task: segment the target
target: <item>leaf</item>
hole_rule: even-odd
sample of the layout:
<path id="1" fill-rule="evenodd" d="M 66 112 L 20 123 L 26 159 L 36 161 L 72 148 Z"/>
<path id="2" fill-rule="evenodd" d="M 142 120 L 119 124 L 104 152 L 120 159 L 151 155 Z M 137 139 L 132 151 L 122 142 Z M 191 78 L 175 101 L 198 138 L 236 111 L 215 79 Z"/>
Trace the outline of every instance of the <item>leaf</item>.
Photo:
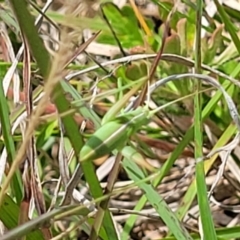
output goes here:
<path id="1" fill-rule="evenodd" d="M 123 165 L 129 176 L 145 193 L 145 195 L 148 200 L 162 219 L 173 233 L 178 240 L 191 240 L 192 238 L 184 227 L 180 222 L 172 211 L 161 196 L 159 195 L 151 185 L 152 184 L 142 183 L 137 183 L 146 177 L 144 175 L 143 173 L 135 163 L 127 159 L 124 159 L 123 164 Z"/>
<path id="2" fill-rule="evenodd" d="M 217 51 L 218 51 L 221 45 L 223 40 L 222 33 L 223 29 L 223 25 L 222 25 L 217 28 L 216 28 L 214 32 L 211 36 L 211 37 L 203 47 L 202 52 L 203 58 L 203 62 L 206 64 L 210 64 L 214 59 L 217 55 Z"/>
<path id="3" fill-rule="evenodd" d="M 11 128 L 9 114 L 9 109 L 7 101 L 5 96 L 4 93 L 2 82 L 0 84 L 0 118 L 5 147 L 6 147 L 8 156 L 8 160 L 10 164 L 13 164 L 14 159 L 16 155 L 16 152 L 13 137 L 11 133 Z M 19 204 L 22 199 L 23 195 L 23 192 L 22 187 L 23 187 L 21 179 L 20 171 L 17 169 L 14 173 L 12 182 L 11 183 L 11 188 L 13 192 L 13 196 L 15 196 Z"/>
<path id="4" fill-rule="evenodd" d="M 6 195 L 5 195 L 3 204 L 2 205 L 0 209 L 0 218 L 3 223 L 6 227 L 6 228 L 10 230 L 13 229 L 18 226 L 18 220 L 20 212 L 19 206 L 12 200 L 10 196 Z M 31 231 L 28 235 L 27 233 L 27 240 L 35 240 L 37 239 L 42 240 L 44 239 L 42 234 L 40 230 L 36 230 L 32 232 Z"/>
<path id="5" fill-rule="evenodd" d="M 138 27 L 138 23 L 134 13 L 130 7 L 127 12 L 125 8 L 124 12 L 116 7 L 115 5 L 109 2 L 110 3 L 105 3 L 102 8 L 103 8 L 104 13 L 106 16 L 117 36 L 120 42 L 124 48 L 131 48 L 139 45 L 143 45 L 143 40 Z M 113 36 L 104 31 L 103 31 L 99 38 L 98 37 L 98 42 L 106 44 L 110 44 L 115 45 L 116 41 Z M 127 17 L 130 15 L 130 10 L 132 13 L 131 18 Z M 126 13 L 127 15 L 124 14 Z"/>

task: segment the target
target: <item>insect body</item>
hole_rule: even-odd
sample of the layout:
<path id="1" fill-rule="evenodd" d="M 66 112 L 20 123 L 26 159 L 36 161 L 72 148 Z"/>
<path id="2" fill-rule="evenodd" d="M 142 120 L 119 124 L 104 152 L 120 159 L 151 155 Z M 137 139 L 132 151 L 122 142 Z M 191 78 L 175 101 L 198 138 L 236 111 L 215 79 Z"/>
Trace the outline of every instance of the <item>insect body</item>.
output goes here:
<path id="1" fill-rule="evenodd" d="M 102 125 L 90 138 L 86 143 L 81 150 L 80 155 L 80 162 L 88 160 L 93 160 L 100 157 L 112 152 L 115 149 L 121 149 L 126 143 L 129 137 L 135 132 L 140 129 L 142 125 L 147 124 L 148 121 L 147 112 L 142 108 L 122 116 L 117 117 L 116 119 L 108 122 Z"/>

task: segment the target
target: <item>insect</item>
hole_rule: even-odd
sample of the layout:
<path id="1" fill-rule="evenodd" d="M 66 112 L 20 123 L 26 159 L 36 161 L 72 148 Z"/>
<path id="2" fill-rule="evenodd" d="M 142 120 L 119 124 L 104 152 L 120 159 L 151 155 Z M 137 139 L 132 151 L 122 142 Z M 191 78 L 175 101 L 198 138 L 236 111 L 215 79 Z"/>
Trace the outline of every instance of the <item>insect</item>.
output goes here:
<path id="1" fill-rule="evenodd" d="M 150 112 L 140 106 L 139 108 L 124 115 L 121 115 L 113 120 L 107 122 L 100 127 L 90 138 L 86 143 L 81 150 L 80 155 L 80 162 L 89 160 L 93 160 L 100 157 L 112 152 L 115 148 L 119 150 L 125 145 L 127 141 L 130 136 L 144 125 L 148 123 L 149 119 L 148 114 Z"/>

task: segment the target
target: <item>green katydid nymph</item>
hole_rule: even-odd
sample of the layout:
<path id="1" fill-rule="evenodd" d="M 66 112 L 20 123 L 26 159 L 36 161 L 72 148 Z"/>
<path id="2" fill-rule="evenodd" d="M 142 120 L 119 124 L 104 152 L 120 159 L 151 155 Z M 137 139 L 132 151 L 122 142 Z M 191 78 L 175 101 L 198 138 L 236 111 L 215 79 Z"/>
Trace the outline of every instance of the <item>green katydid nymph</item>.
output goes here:
<path id="1" fill-rule="evenodd" d="M 130 136 L 140 129 L 144 125 L 148 123 L 150 119 L 161 107 L 156 109 L 152 111 L 145 107 L 140 107 L 135 110 L 128 112 L 119 116 L 112 120 L 102 125 L 90 138 L 85 144 L 80 152 L 80 162 L 89 160 L 93 160 L 101 157 L 112 152 L 115 149 L 121 150 L 123 148 Z"/>

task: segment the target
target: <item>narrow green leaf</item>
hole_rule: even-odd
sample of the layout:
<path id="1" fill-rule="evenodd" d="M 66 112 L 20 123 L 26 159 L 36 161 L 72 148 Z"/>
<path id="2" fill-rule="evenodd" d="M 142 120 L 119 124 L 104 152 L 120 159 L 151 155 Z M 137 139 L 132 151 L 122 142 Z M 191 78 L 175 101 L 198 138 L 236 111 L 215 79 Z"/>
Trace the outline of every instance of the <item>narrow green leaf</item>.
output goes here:
<path id="1" fill-rule="evenodd" d="M 27 10 L 27 6 L 25 0 L 12 0 L 11 2 L 20 26 L 21 30 L 25 35 L 28 41 L 29 46 L 33 55 L 36 60 L 44 79 L 47 79 L 48 73 L 49 68 L 50 70 L 50 63 L 48 54 L 40 38 L 34 25 L 33 19 Z M 63 123 L 67 134 L 77 155 L 79 153 L 82 146 L 83 141 L 82 137 L 79 133 L 78 127 L 71 114 L 62 118 Z M 96 176 L 95 170 L 92 162 L 87 162 L 81 166 L 84 172 L 86 178 L 89 183 L 92 195 L 96 198 L 102 196 L 102 192 L 101 187 L 98 180 Z M 57 84 L 55 88 L 54 96 L 53 98 L 58 109 L 59 113 L 63 113 L 69 110 L 70 103 L 66 99 L 64 95 L 60 84 Z M 103 221 L 103 225 L 107 233 L 113 240 L 117 238 L 114 225 L 109 211 L 107 210 Z"/>
<path id="2" fill-rule="evenodd" d="M 74 208 L 71 204 L 70 206 L 64 207 L 57 209 L 55 209 L 50 212 L 45 213 L 42 215 L 36 218 L 29 221 L 22 225 L 16 227 L 2 236 L 1 235 L 1 240 L 9 240 L 18 239 L 22 237 L 27 235 L 36 229 L 37 229 L 50 221 L 50 220 L 59 215 L 65 213 L 69 210 L 69 211 Z M 39 233 L 37 230 L 36 234 L 32 235 L 30 239 L 31 240 L 40 240 L 44 239 Z M 75 214 L 83 215 L 83 217 L 86 212 L 88 213 L 88 209 L 81 207 Z"/>
<path id="3" fill-rule="evenodd" d="M 96 175 L 95 168 L 92 162 L 90 161 L 83 161 L 85 162 L 81 162 L 81 167 L 84 173 L 85 177 L 90 189 L 90 191 L 94 199 L 100 198 L 103 194 L 99 181 Z M 107 210 L 105 213 L 103 221 L 103 226 L 107 234 L 109 240 L 118 240 L 118 237 L 116 233 L 114 224 L 111 216 L 109 211 Z M 101 126 L 99 117 L 97 115 L 93 110 L 88 108 L 88 107 L 84 104 L 79 107 L 78 111 L 86 118 L 91 120 L 94 124 L 97 129 Z M 61 81 L 61 84 L 63 88 L 64 88 L 66 92 L 70 93 L 74 100 L 82 100 L 82 98 L 80 95 L 71 85 L 64 81 Z"/>
<path id="4" fill-rule="evenodd" d="M 29 13 L 27 9 L 27 5 L 26 1 L 22 0 L 10 0 L 10 2 L 12 6 L 22 32 L 26 36 L 31 52 L 36 60 L 37 63 L 43 76 L 46 77 L 50 68 L 50 59 L 48 54 L 44 46 L 41 38 L 39 37 L 38 32 L 36 27 L 34 27 L 34 19 Z"/>
<path id="5" fill-rule="evenodd" d="M 209 204 L 208 199 L 206 182 L 205 181 L 204 164 L 202 160 L 196 164 L 196 178 L 197 194 L 198 202 L 200 213 L 200 218 L 203 234 L 204 239 L 208 239 L 215 240 L 217 239 L 213 221 Z M 199 81 L 195 80 L 194 83 L 195 92 L 194 103 L 194 142 L 195 146 L 194 151 L 195 160 L 204 155 L 202 150 L 203 146 L 203 138 L 202 133 L 203 135 L 202 108 L 202 94 L 200 93 L 202 85 Z M 201 42 L 202 18 L 202 12 L 203 4 L 202 0 L 197 0 L 196 25 L 195 55 L 195 72 L 200 74 L 201 70 L 201 65 L 202 61 L 201 50 L 202 49 Z"/>
<path id="6" fill-rule="evenodd" d="M 175 215 L 169 207 L 164 200 L 155 190 L 150 184 L 144 183 L 140 183 L 139 186 L 145 193 L 146 197 L 151 204 L 162 219 L 173 233 L 178 240 L 187 240 L 187 239 L 191 240 L 192 238 L 184 227 L 179 221 Z M 135 163 L 130 160 L 126 159 L 124 159 L 123 164 L 125 169 L 128 173 L 129 177 L 136 182 L 141 180 L 145 178 L 144 174 L 143 173 Z"/>
<path id="7" fill-rule="evenodd" d="M 218 237 L 218 238 L 216 239 L 221 240 L 236 239 L 240 237 L 240 227 L 237 226 L 237 227 L 228 228 L 216 229 L 216 233 Z M 199 234 L 191 234 L 191 237 L 195 240 L 201 240 L 201 236 L 200 238 Z M 174 236 L 170 236 L 168 237 L 161 239 L 163 240 L 177 240 Z"/>
<path id="8" fill-rule="evenodd" d="M 240 54 L 240 41 L 237 34 L 238 29 L 237 29 L 231 20 L 232 19 L 228 16 L 223 7 L 219 2 L 218 0 L 214 0 L 214 2 L 221 17 L 226 29 L 229 33 L 231 37 L 231 39 L 234 43 L 237 49 L 239 54 Z"/>
<path id="9" fill-rule="evenodd" d="M 155 181 L 154 179 L 153 185 L 154 187 L 158 186 L 158 185 L 167 174 L 176 160 L 181 154 L 188 144 L 193 138 L 194 131 L 193 126 L 191 126 L 186 133 L 183 138 L 159 171 L 159 174 Z M 221 98 L 222 94 L 219 90 L 215 95 L 208 103 L 205 107 L 202 112 L 202 117 L 203 121 L 207 118 L 215 107 L 220 98 Z M 180 207 L 178 211 L 179 211 L 178 219 L 182 219 L 185 214 L 189 208 L 196 194 L 195 185 L 186 193 L 186 194 L 186 198 L 189 199 L 187 196 L 191 195 L 191 199 L 188 203 L 186 207 L 184 204 L 184 210 Z M 129 232 L 130 232 L 137 218 L 137 216 L 131 215 L 124 225 L 124 229 L 121 235 L 121 239 L 124 239 L 122 240 L 128 239 Z M 140 211 L 144 206 L 147 200 L 148 199 L 144 196 L 143 195 L 134 209 L 135 210 Z M 223 86 L 227 90 L 231 84 L 229 81 L 224 81 Z M 239 73 L 240 69 L 238 66 L 231 76 L 235 77 Z M 184 202 L 187 200 L 185 199 L 182 201 Z"/>
<path id="10" fill-rule="evenodd" d="M 182 200 L 179 208 L 177 211 L 177 215 L 179 219 L 182 219 L 192 203 L 193 199 L 194 200 L 196 193 L 196 181 L 194 180 L 189 187 L 188 190 Z M 232 124 L 231 124 L 225 131 L 220 138 L 216 144 L 213 149 L 217 148 L 226 144 L 231 138 L 236 131 L 236 126 Z M 214 162 L 217 157 L 217 155 L 211 158 L 211 161 L 206 161 L 207 165 L 205 167 L 205 172 L 208 172 L 210 168 Z"/>
<path id="11" fill-rule="evenodd" d="M 10 196 L 6 195 L 4 198 L 4 201 L 2 206 L 0 209 L 0 218 L 4 225 L 5 226 L 10 230 L 16 228 L 18 225 L 18 220 L 20 212 L 19 206 L 12 200 Z M 35 239 L 43 240 L 42 232 L 40 230 L 36 230 L 32 232 L 31 231 L 28 235 L 27 233 L 27 240 L 37 240 Z"/>
<path id="12" fill-rule="evenodd" d="M 7 101 L 5 96 L 4 93 L 2 82 L 0 84 L 0 118 L 4 141 L 7 151 L 8 156 L 8 160 L 11 164 L 13 161 L 15 157 L 16 152 L 15 151 L 15 147 L 13 137 L 11 132 L 11 128 L 9 114 L 9 110 Z M 18 169 L 13 176 L 13 179 L 11 184 L 11 188 L 14 192 L 14 196 L 16 197 L 18 203 L 20 203 L 22 199 L 23 195 L 22 184 L 20 172 Z"/>

